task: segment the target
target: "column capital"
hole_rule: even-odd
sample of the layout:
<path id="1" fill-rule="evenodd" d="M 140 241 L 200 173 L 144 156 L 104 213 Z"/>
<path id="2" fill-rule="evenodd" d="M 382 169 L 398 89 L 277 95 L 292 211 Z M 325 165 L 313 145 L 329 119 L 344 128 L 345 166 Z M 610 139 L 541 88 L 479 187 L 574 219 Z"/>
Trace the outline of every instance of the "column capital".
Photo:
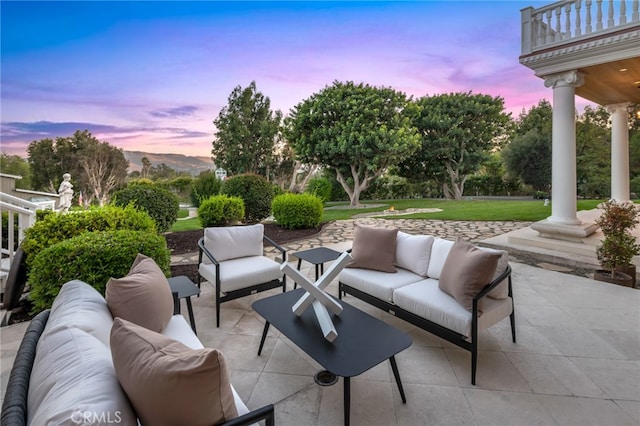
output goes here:
<path id="1" fill-rule="evenodd" d="M 607 111 L 611 114 L 615 113 L 616 111 L 620 109 L 624 109 L 626 114 L 627 107 L 631 105 L 631 102 L 623 102 L 625 103 L 611 104 L 605 106 Z"/>
<path id="2" fill-rule="evenodd" d="M 579 72 L 575 70 L 549 75 L 544 77 L 545 83 L 544 81 L 545 87 L 557 88 L 558 87 L 569 86 L 578 87 L 584 84 L 584 73 Z"/>

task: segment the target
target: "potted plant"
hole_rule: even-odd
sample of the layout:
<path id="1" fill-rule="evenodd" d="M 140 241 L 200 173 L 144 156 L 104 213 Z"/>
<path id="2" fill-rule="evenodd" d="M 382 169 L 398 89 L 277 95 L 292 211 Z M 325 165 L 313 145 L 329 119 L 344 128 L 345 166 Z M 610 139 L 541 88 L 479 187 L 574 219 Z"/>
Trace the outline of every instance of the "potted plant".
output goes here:
<path id="1" fill-rule="evenodd" d="M 635 266 L 631 264 L 632 258 L 640 253 L 640 245 L 631 231 L 640 222 L 637 207 L 631 203 L 619 203 L 614 200 L 609 200 L 601 205 L 603 213 L 596 221 L 603 233 L 604 238 L 596 251 L 597 257 L 604 269 L 596 271 L 594 279 L 633 287 L 635 283 Z"/>

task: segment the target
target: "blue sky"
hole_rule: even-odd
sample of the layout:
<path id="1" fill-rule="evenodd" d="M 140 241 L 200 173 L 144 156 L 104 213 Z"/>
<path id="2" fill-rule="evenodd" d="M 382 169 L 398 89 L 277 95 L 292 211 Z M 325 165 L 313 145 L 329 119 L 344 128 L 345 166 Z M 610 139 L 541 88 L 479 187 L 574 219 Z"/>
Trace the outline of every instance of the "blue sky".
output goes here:
<path id="1" fill-rule="evenodd" d="M 127 150 L 209 156 L 215 128 L 212 123 L 235 86 L 245 87 L 255 79 L 258 90 L 271 99 L 272 107 L 287 114 L 294 105 L 338 79 L 391 87 L 416 97 L 450 92 L 469 91 L 504 97 L 507 110 L 515 115 L 553 95 L 531 71 L 517 62 L 520 51 L 520 8 L 544 5 L 551 2 L 508 1 L 316 2 L 223 2 L 219 1 L 175 2 L 105 2 L 87 1 L 57 2 L 0 2 L 1 30 L 0 140 L 2 153 L 24 155 L 29 142 L 43 138 L 70 135 L 76 130 L 88 129 L 97 137 Z M 586 104 L 577 98 L 578 106 Z"/>

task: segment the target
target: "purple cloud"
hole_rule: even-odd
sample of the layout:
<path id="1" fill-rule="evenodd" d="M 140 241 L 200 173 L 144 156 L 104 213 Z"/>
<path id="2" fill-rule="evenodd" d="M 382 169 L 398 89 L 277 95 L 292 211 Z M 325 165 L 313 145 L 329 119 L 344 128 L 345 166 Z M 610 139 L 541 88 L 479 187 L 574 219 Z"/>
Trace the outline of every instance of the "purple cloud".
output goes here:
<path id="1" fill-rule="evenodd" d="M 154 117 L 159 118 L 175 118 L 192 116 L 198 109 L 198 107 L 189 105 L 184 105 L 186 106 L 182 106 L 171 108 L 163 109 L 151 111 L 149 114 Z"/>

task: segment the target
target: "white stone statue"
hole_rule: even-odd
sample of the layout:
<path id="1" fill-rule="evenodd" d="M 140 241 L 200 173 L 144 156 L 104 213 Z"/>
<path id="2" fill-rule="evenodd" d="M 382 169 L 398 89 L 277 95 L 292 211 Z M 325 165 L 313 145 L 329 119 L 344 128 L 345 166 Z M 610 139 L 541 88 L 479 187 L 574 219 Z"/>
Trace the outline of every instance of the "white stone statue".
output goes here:
<path id="1" fill-rule="evenodd" d="M 59 201 L 58 212 L 67 212 L 71 206 L 71 203 L 73 195 L 73 186 L 70 182 L 71 176 L 68 172 L 63 175 L 63 180 L 61 183 L 58 191 L 59 195 Z"/>

